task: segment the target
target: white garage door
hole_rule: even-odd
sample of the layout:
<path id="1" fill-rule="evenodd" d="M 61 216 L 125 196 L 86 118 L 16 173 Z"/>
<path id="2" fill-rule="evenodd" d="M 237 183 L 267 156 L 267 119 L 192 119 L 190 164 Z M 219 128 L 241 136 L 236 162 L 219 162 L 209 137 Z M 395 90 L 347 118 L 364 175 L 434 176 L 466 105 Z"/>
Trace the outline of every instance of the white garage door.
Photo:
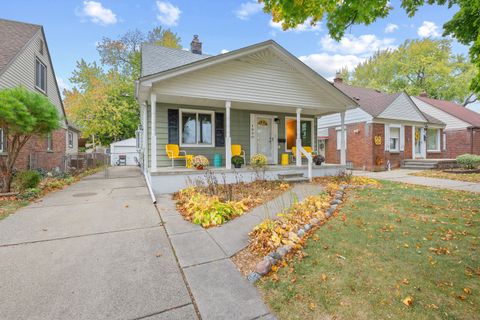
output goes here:
<path id="1" fill-rule="evenodd" d="M 135 159 L 139 160 L 139 156 L 135 146 L 115 146 L 115 147 L 111 149 L 111 165 L 117 165 L 118 160 L 120 155 L 125 155 L 126 157 L 126 164 L 129 165 L 137 165 L 137 163 Z"/>

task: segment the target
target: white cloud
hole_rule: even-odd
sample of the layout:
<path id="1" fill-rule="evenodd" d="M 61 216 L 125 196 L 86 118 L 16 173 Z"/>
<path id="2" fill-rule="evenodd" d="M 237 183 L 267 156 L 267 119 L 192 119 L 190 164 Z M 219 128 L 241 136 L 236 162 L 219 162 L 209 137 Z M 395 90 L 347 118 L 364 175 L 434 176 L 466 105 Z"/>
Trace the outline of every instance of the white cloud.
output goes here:
<path id="1" fill-rule="evenodd" d="M 347 55 L 335 54 L 331 55 L 326 53 L 316 53 L 310 55 L 304 56 L 300 56 L 299 59 L 309 66 L 324 77 L 331 81 L 334 77 L 336 72 L 340 70 L 344 67 L 348 67 L 348 70 L 353 70 L 357 65 L 365 60 L 365 58 L 361 58 L 355 55 Z"/>
<path id="2" fill-rule="evenodd" d="M 352 55 L 370 55 L 379 50 L 392 49 L 397 47 L 393 44 L 396 40 L 392 38 L 385 38 L 381 39 L 372 34 L 368 34 L 362 35 L 358 37 L 349 34 L 345 36 L 338 42 L 334 40 L 327 35 L 325 35 L 321 38 L 320 43 L 323 49 L 330 52 L 341 53 Z"/>
<path id="3" fill-rule="evenodd" d="M 385 27 L 384 32 L 387 33 L 392 33 L 399 29 L 399 26 L 395 24 L 390 23 Z"/>
<path id="4" fill-rule="evenodd" d="M 165 1 L 156 1 L 157 8 L 159 12 L 157 15 L 157 19 L 163 24 L 169 26 L 176 26 L 180 17 L 181 11 L 180 9 L 169 2 Z"/>
<path id="5" fill-rule="evenodd" d="M 226 49 L 222 49 L 220 53 L 223 54 L 227 53 L 230 51 Z"/>
<path id="6" fill-rule="evenodd" d="M 418 28 L 417 33 L 420 37 L 439 37 L 440 35 L 439 31 L 438 33 L 439 28 L 436 24 L 430 21 L 424 21 L 420 27 Z"/>
<path id="7" fill-rule="evenodd" d="M 83 17 L 87 17 L 94 23 L 103 25 L 114 24 L 118 22 L 116 14 L 110 9 L 104 7 L 100 2 L 94 1 L 83 1 L 83 7 L 80 12 L 77 13 L 77 15 Z"/>
<path id="8" fill-rule="evenodd" d="M 312 31 L 319 31 L 320 27 L 318 23 L 314 26 L 311 25 L 311 19 L 308 19 L 302 24 L 297 25 L 294 29 L 289 29 L 284 31 L 282 27 L 282 23 L 280 22 L 275 22 L 271 20 L 270 19 L 269 26 L 277 30 L 286 32 L 291 31 L 297 32 Z"/>
<path id="9" fill-rule="evenodd" d="M 263 4 L 257 2 L 251 1 L 250 2 L 246 2 L 241 4 L 239 9 L 235 10 L 234 12 L 236 16 L 240 19 L 245 20 L 249 20 L 250 16 L 254 15 L 258 13 L 262 10 L 263 6 Z"/>

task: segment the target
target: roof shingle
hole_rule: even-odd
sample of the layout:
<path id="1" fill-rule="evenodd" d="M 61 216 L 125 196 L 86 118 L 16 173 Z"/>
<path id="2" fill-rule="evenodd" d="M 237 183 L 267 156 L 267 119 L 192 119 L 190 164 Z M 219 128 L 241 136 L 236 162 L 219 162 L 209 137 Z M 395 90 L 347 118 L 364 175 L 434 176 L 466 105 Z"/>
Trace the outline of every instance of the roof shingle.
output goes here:
<path id="1" fill-rule="evenodd" d="M 480 114 L 467 108 L 453 102 L 444 100 L 440 100 L 419 96 L 417 98 L 451 115 L 476 127 L 480 127 Z"/>
<path id="2" fill-rule="evenodd" d="M 0 74 L 4 71 L 11 61 L 25 46 L 36 33 L 41 29 L 41 25 L 37 25 L 14 21 L 0 19 Z"/>
<path id="3" fill-rule="evenodd" d="M 150 44 L 142 44 L 142 68 L 141 77 L 143 77 L 161 72 L 211 57 L 210 55 L 200 54 L 195 54 L 184 50 L 171 48 Z"/>

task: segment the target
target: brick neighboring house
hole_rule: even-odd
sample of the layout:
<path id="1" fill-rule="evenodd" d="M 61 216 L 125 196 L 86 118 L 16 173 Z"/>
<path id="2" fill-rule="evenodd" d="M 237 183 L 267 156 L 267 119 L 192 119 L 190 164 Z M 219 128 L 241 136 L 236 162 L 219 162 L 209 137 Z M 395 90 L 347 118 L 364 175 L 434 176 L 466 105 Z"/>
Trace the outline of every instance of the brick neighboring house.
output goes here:
<path id="1" fill-rule="evenodd" d="M 345 115 L 347 164 L 350 164 L 352 168 L 366 170 L 385 170 L 388 164 L 393 168 L 400 167 L 403 160 L 425 158 L 443 158 L 444 152 L 441 138 L 445 124 L 430 115 L 423 113 L 406 93 L 389 94 L 376 90 L 351 86 L 343 83 L 341 78 L 337 75 L 333 84 L 337 88 L 356 101 L 360 107 L 347 111 Z M 341 122 L 339 113 L 321 117 L 318 122 L 319 134 L 319 152 L 325 156 L 327 163 L 340 163 L 340 130 Z"/>
<path id="2" fill-rule="evenodd" d="M 78 135 L 78 129 L 69 130 L 61 97 L 55 75 L 43 28 L 39 25 L 0 19 L 0 89 L 22 86 L 32 91 L 46 95 L 55 106 L 61 119 L 60 128 L 46 136 L 33 136 L 22 149 L 16 162 L 16 168 L 21 170 L 31 168 L 43 168 L 49 170 L 63 167 L 63 156 L 68 150 L 72 151 L 75 147 L 70 148 L 68 143 L 69 133 L 75 131 L 75 135 Z M 6 140 L 0 127 L 0 137 L 2 142 L 0 146 L 0 156 L 5 153 L 5 146 Z"/>
<path id="3" fill-rule="evenodd" d="M 417 105 L 423 112 L 435 117 L 446 124 L 443 140 L 446 146 L 444 154 L 445 158 L 455 158 L 459 155 L 467 153 L 480 155 L 480 114 L 455 103 L 448 101 L 429 98 L 422 94 L 421 96 L 412 98 Z"/>

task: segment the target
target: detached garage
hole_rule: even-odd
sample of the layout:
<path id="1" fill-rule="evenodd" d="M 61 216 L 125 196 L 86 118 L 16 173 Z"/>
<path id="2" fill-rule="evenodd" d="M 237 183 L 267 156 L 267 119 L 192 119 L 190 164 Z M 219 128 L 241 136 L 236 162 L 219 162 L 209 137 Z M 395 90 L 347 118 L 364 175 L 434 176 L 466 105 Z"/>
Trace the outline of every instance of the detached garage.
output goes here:
<path id="1" fill-rule="evenodd" d="M 119 165 L 138 165 L 139 155 L 137 149 L 136 142 L 136 138 L 130 138 L 128 139 L 115 142 L 110 145 L 111 164 L 112 166 Z"/>

